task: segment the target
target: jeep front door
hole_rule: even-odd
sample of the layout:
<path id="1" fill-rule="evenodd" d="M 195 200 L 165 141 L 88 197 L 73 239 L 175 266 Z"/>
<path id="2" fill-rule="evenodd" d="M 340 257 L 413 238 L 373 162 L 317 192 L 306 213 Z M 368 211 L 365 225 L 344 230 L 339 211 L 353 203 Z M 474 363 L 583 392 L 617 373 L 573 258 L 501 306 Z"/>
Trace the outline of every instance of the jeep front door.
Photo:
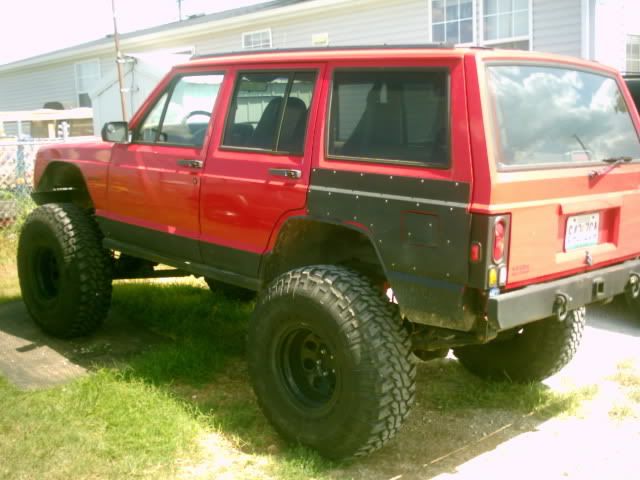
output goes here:
<path id="1" fill-rule="evenodd" d="M 114 145 L 110 167 L 108 205 L 108 212 L 98 212 L 104 231 L 109 238 L 170 258 L 198 261 L 200 257 L 198 245 L 200 180 L 206 149 L 210 120 L 223 78 L 223 73 L 198 72 L 176 75 L 138 121 L 134 120 L 131 143 Z"/>

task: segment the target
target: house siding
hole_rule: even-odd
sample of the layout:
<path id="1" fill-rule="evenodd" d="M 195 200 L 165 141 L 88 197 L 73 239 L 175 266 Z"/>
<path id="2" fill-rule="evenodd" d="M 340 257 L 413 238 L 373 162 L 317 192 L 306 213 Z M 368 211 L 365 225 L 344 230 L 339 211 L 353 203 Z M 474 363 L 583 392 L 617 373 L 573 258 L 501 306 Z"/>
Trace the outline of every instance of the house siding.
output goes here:
<path id="1" fill-rule="evenodd" d="M 273 48 L 289 48 L 312 47 L 311 38 L 313 34 L 328 33 L 330 46 L 340 46 L 374 44 L 386 44 L 390 45 L 424 43 L 430 40 L 429 4 L 428 0 L 412 0 L 399 2 L 375 1 L 351 6 L 347 9 L 343 8 L 324 11 L 302 19 L 253 23 L 242 29 L 236 29 L 212 34 L 210 38 L 198 38 L 195 43 L 196 54 L 204 54 L 237 51 L 242 50 L 242 32 L 271 28 Z"/>
<path id="2" fill-rule="evenodd" d="M 0 111 L 29 110 L 40 108 L 47 102 L 56 101 L 60 102 L 67 108 L 73 108 L 77 106 L 74 67 L 73 62 L 55 65 L 47 65 L 37 68 L 8 73 L 0 74 Z"/>
<path id="3" fill-rule="evenodd" d="M 580 57 L 582 53 L 582 29 L 581 0 L 532 0 L 533 50 Z"/>

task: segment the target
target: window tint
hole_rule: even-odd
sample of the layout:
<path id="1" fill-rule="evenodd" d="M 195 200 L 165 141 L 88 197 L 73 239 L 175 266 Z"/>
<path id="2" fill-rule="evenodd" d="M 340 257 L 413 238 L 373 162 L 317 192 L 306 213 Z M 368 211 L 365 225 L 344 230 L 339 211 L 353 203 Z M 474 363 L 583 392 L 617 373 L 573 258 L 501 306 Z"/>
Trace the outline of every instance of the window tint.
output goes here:
<path id="1" fill-rule="evenodd" d="M 228 146 L 296 153 L 302 153 L 308 113 L 314 85 L 315 73 L 311 72 L 283 73 L 263 73 L 240 73 L 225 133 L 223 145 Z"/>
<path id="2" fill-rule="evenodd" d="M 148 143 L 162 143 L 198 147 L 202 147 L 219 89 L 224 76 L 220 74 L 212 75 L 197 75 L 181 77 L 172 87 L 168 103 L 166 92 L 153 108 L 142 124 L 134 138 L 136 140 Z"/>
<path id="3" fill-rule="evenodd" d="M 599 74 L 566 68 L 531 65 L 497 65 L 488 67 L 488 79 L 495 103 L 496 129 L 499 134 L 501 152 L 499 167 L 537 165 L 578 164 L 590 161 L 597 162 L 610 158 L 625 157 L 640 158 L 640 142 L 626 104 L 615 79 Z"/>
<path id="4" fill-rule="evenodd" d="M 279 140 L 277 148 L 278 151 L 293 152 L 302 152 L 305 135 L 307 120 L 314 84 L 315 74 L 311 72 L 295 73 L 287 100 L 282 122 L 280 129 Z"/>
<path id="5" fill-rule="evenodd" d="M 337 156 L 370 158 L 418 162 L 440 166 L 448 166 L 448 75 L 444 71 L 337 71 L 334 76 L 331 111 L 329 154 Z"/>

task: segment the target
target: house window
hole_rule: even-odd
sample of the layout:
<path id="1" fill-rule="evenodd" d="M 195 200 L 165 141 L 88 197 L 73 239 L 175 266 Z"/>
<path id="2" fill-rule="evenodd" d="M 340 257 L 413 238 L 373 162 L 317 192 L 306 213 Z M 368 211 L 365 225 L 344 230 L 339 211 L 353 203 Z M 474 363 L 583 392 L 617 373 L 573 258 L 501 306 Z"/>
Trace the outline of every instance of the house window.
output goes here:
<path id="1" fill-rule="evenodd" d="M 76 90 L 78 97 L 78 107 L 90 107 L 92 106 L 89 92 L 93 90 L 101 77 L 100 64 L 99 60 L 92 60 L 75 64 L 75 70 Z"/>
<path id="2" fill-rule="evenodd" d="M 627 39 L 626 52 L 626 72 L 640 72 L 640 35 L 628 35 Z"/>
<path id="3" fill-rule="evenodd" d="M 484 0 L 483 5 L 483 20 L 484 42 L 496 46 L 503 44 L 505 48 L 529 48 L 528 37 L 529 39 L 529 0 Z M 526 44 L 522 42 L 522 40 L 526 41 Z"/>
<path id="4" fill-rule="evenodd" d="M 261 31 L 246 32 L 242 34 L 242 43 L 243 49 L 268 49 L 272 47 L 272 42 L 271 29 L 259 30 Z"/>
<path id="5" fill-rule="evenodd" d="M 474 5 L 474 0 L 432 0 L 432 41 L 437 42 L 444 42 L 457 44 L 472 43 L 474 38 L 473 29 Z"/>

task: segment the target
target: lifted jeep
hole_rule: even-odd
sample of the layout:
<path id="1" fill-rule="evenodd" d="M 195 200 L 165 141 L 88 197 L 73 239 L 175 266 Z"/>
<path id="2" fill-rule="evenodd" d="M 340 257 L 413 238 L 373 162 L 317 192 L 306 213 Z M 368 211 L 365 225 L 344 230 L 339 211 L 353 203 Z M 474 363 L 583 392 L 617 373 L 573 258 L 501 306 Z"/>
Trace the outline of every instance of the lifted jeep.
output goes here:
<path id="1" fill-rule="evenodd" d="M 571 58 L 525 52 L 433 47 L 401 47 L 267 52 L 201 58 L 173 68 L 128 124 L 115 121 L 104 126 L 103 142 L 43 147 L 37 155 L 34 200 L 40 205 L 24 223 L 17 255 L 23 298 L 33 319 L 50 334 L 65 337 L 88 334 L 100 326 L 109 308 L 112 279 L 189 274 L 205 277 L 212 288 L 235 289 L 235 293 L 259 292 L 248 335 L 249 372 L 261 408 L 279 432 L 334 459 L 374 452 L 393 437 L 408 414 L 415 395 L 415 356 L 426 359 L 444 356 L 451 349 L 466 368 L 483 377 L 527 382 L 541 380 L 562 368 L 575 355 L 585 323 L 585 306 L 626 292 L 636 302 L 640 291 L 640 165 L 639 118 L 620 74 L 603 66 Z M 155 270 L 155 264 L 172 265 L 176 270 Z"/>

